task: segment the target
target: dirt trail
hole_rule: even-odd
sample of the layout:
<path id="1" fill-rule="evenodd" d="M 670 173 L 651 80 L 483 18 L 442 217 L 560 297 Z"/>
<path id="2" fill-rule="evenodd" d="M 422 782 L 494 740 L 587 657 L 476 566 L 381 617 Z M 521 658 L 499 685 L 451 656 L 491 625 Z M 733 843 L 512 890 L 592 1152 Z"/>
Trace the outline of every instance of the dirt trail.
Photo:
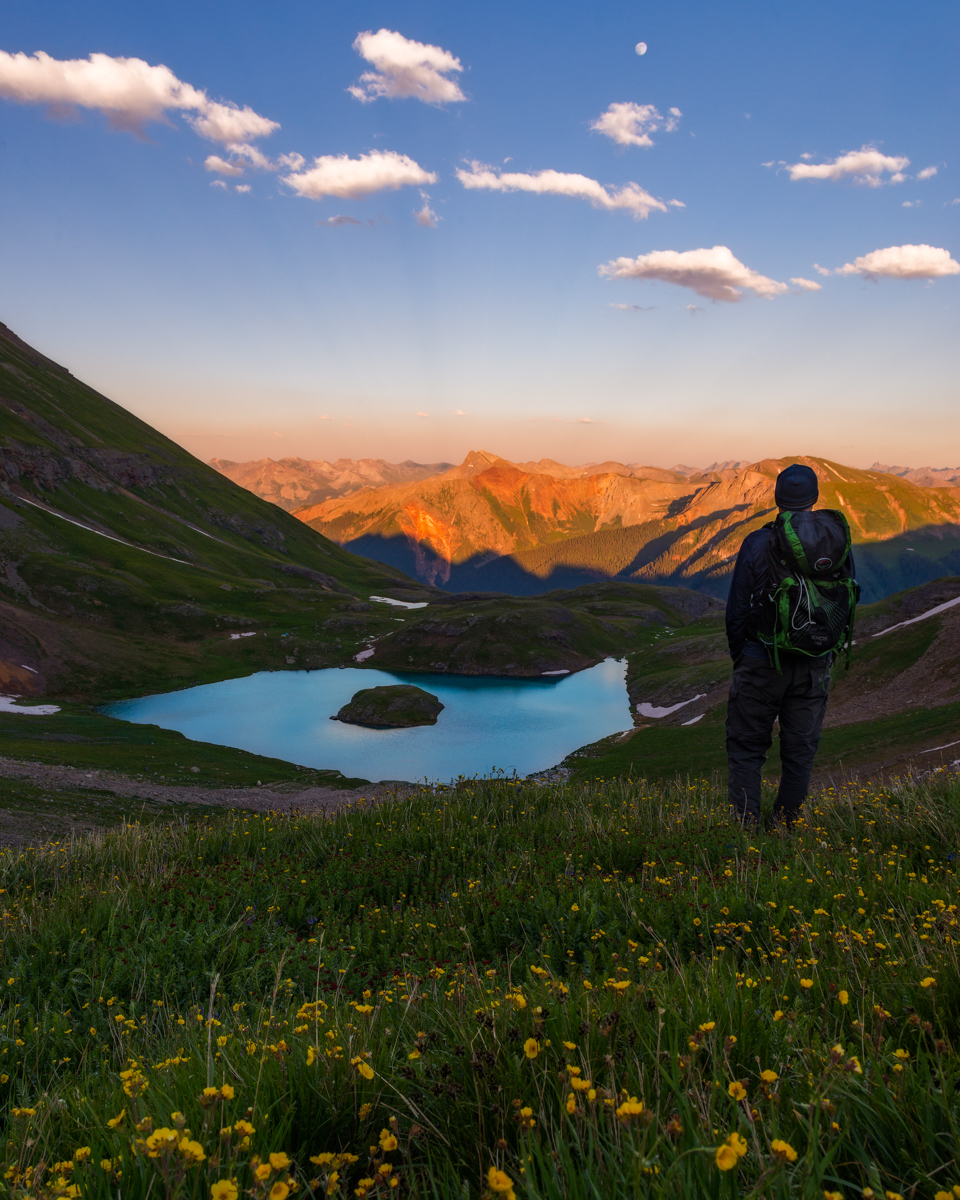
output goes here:
<path id="1" fill-rule="evenodd" d="M 76 788 L 110 792 L 118 796 L 171 804 L 221 805 L 265 812 L 331 812 L 362 799 L 385 798 L 405 794 L 416 789 L 400 784 L 372 784 L 355 790 L 324 787 L 299 788 L 295 783 L 241 788 L 216 788 L 181 786 L 140 781 L 115 772 L 45 764 L 0 757 L 0 778 L 22 779 L 34 785 L 53 789 Z"/>

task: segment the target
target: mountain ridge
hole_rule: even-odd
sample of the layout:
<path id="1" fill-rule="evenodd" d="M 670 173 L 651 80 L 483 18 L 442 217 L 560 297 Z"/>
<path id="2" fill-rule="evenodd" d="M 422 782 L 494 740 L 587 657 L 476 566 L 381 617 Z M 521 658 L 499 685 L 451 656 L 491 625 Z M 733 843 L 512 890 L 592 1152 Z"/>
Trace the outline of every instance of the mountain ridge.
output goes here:
<path id="1" fill-rule="evenodd" d="M 363 492 L 296 510 L 294 515 L 339 544 L 402 569 L 420 579 L 451 590 L 490 587 L 527 595 L 602 579 L 629 579 L 699 588 L 723 597 L 741 538 L 776 514 L 773 491 L 777 473 L 791 462 L 804 462 L 814 469 L 821 483 L 821 504 L 847 512 L 870 600 L 960 569 L 960 488 L 923 487 L 890 473 L 857 469 L 812 455 L 763 460 L 740 467 L 717 464 L 721 469 L 686 477 L 667 471 L 668 479 L 650 477 L 657 469 L 629 468 L 548 475 L 484 451 L 471 451 L 460 465 L 439 476 Z"/>
<path id="2" fill-rule="evenodd" d="M 206 464 L 256 495 L 288 511 L 328 499 L 351 494 L 362 489 L 428 478 L 452 468 L 450 463 L 419 464 L 408 459 L 400 463 L 390 463 L 382 459 L 365 459 L 309 460 L 298 457 L 287 457 L 277 460 L 268 457 L 254 461 L 239 463 L 227 459 L 213 458 Z"/>

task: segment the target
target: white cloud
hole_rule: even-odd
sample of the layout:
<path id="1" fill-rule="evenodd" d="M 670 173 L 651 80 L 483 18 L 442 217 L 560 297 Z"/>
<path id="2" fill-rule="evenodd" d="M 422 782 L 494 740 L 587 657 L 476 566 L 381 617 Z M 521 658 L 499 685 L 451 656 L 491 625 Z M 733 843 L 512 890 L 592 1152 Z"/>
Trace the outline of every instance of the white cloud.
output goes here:
<path id="1" fill-rule="evenodd" d="M 910 163 L 909 158 L 888 156 L 869 146 L 863 146 L 860 150 L 848 152 L 828 162 L 817 164 L 801 162 L 792 165 L 786 164 L 791 180 L 811 179 L 820 180 L 839 180 L 851 177 L 855 182 L 875 187 L 882 185 L 884 173 L 890 175 L 889 183 L 902 182 L 906 177 L 902 172 Z"/>
<path id="2" fill-rule="evenodd" d="M 695 316 L 698 313 L 704 311 L 702 307 L 691 303 L 686 306 L 687 311 L 689 312 L 691 316 Z"/>
<path id="3" fill-rule="evenodd" d="M 917 180 L 924 181 L 937 175 L 939 169 L 935 166 L 931 166 L 920 171 L 916 176 Z"/>
<path id="4" fill-rule="evenodd" d="M 465 188 L 505 192 L 522 191 L 540 194 L 552 194 L 588 200 L 596 207 L 612 210 L 627 210 L 637 219 L 646 218 L 652 210 L 667 211 L 667 205 L 652 196 L 636 183 L 630 182 L 614 190 L 608 190 L 597 181 L 583 175 L 546 170 L 531 174 L 500 172 L 477 162 L 471 162 L 469 171 L 458 168 L 456 175 Z"/>
<path id="5" fill-rule="evenodd" d="M 464 411 L 465 410 L 457 409 L 454 415 L 461 416 L 462 416 L 466 415 Z"/>
<path id="6" fill-rule="evenodd" d="M 653 311 L 657 306 L 642 306 L 634 304 L 618 303 L 610 303 L 608 307 L 622 311 L 641 311 L 639 312 Z"/>
<path id="7" fill-rule="evenodd" d="M 459 59 L 442 48 L 408 39 L 399 33 L 382 28 L 377 33 L 367 32 L 360 33 L 353 44 L 354 49 L 376 69 L 361 75 L 360 84 L 347 89 L 354 97 L 363 102 L 369 102 L 379 98 L 416 98 L 430 104 L 444 104 L 467 99 L 455 79 L 450 76 L 463 70 Z"/>
<path id="8" fill-rule="evenodd" d="M 0 97 L 18 102 L 44 104 L 56 109 L 79 107 L 101 111 L 115 128 L 142 134 L 146 122 L 164 120 L 168 111 L 180 110 L 197 133 L 204 138 L 226 144 L 266 136 L 279 128 L 279 124 L 245 107 L 210 100 L 206 92 L 178 79 L 166 65 L 151 65 L 138 58 L 113 57 L 95 52 L 85 60 L 56 60 L 40 50 L 33 55 L 0 51 Z"/>
<path id="9" fill-rule="evenodd" d="M 361 198 L 383 190 L 394 190 L 404 186 L 416 186 L 435 183 L 438 176 L 425 170 L 411 158 L 393 151 L 372 151 L 354 160 L 347 155 L 316 157 L 311 167 L 282 176 L 281 180 L 300 195 L 317 200 L 330 196 L 345 199 Z"/>
<path id="10" fill-rule="evenodd" d="M 211 182 L 210 187 L 218 187 L 226 190 L 228 186 L 225 181 L 221 179 L 218 179 Z"/>
<path id="11" fill-rule="evenodd" d="M 218 155 L 211 155 L 206 158 L 204 165 L 207 171 L 215 172 L 222 175 L 237 177 L 243 174 L 243 168 L 232 163 L 226 161 Z"/>
<path id="12" fill-rule="evenodd" d="M 672 199 L 667 202 L 668 206 L 679 208 L 684 208 L 686 207 L 685 203 L 676 199 Z"/>
<path id="13" fill-rule="evenodd" d="M 418 411 L 416 415 L 420 418 L 425 418 L 430 416 L 430 414 L 424 411 Z"/>
<path id="14" fill-rule="evenodd" d="M 353 217 L 343 215 L 335 215 L 317 222 L 317 226 L 326 225 L 337 227 L 346 225 L 355 226 L 359 226 L 365 223 Z"/>
<path id="15" fill-rule="evenodd" d="M 812 291 L 822 290 L 822 285 L 814 281 L 801 277 L 791 277 L 790 283 L 801 290 Z"/>
<path id="16" fill-rule="evenodd" d="M 815 262 L 813 265 L 816 272 L 822 276 L 829 276 L 833 273 L 829 268 L 824 268 Z"/>
<path id="17" fill-rule="evenodd" d="M 421 193 L 423 200 L 423 206 L 418 210 L 414 210 L 414 216 L 418 225 L 425 228 L 436 228 L 439 222 L 438 216 L 431 208 L 429 202 L 429 196 L 425 193 Z"/>
<path id="18" fill-rule="evenodd" d="M 235 191 L 242 194 L 249 193 L 251 192 L 251 184 L 239 184 L 235 186 Z"/>
<path id="19" fill-rule="evenodd" d="M 198 134 L 206 139 L 229 145 L 267 136 L 280 127 L 279 124 L 261 116 L 248 107 L 240 108 L 236 105 L 207 101 L 196 115 L 188 115 L 186 119 Z"/>
<path id="20" fill-rule="evenodd" d="M 885 277 L 907 279 L 929 279 L 960 274 L 960 263 L 954 260 L 946 249 L 938 248 L 925 244 L 888 247 L 871 252 L 837 269 L 835 273 L 839 275 L 861 275 L 871 278 Z"/>
<path id="21" fill-rule="evenodd" d="M 671 132 L 676 129 L 682 113 L 676 108 L 671 108 L 666 120 L 653 104 L 640 105 L 634 102 L 616 102 L 610 104 L 607 110 L 590 125 L 591 129 L 601 133 L 620 145 L 653 146 L 651 134 L 661 128 Z"/>
<path id="22" fill-rule="evenodd" d="M 699 295 L 715 301 L 735 302 L 740 300 L 745 289 L 764 297 L 773 297 L 788 290 L 787 285 L 759 274 L 740 262 L 727 247 L 717 246 L 680 252 L 670 250 L 652 252 L 635 258 L 621 257 L 598 267 L 601 276 L 624 279 L 657 280 L 689 288 Z"/>
<path id="23" fill-rule="evenodd" d="M 906 201 L 902 202 L 902 207 L 907 208 L 919 207 L 922 205 L 922 201 L 918 200 L 913 201 Z"/>

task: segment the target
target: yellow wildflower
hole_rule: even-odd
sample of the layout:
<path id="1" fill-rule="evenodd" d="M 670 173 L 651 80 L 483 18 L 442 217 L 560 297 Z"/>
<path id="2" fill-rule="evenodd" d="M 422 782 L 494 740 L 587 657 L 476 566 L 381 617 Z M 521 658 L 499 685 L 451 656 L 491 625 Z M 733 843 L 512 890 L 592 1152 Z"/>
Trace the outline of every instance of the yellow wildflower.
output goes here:
<path id="1" fill-rule="evenodd" d="M 393 1151 L 397 1149 L 398 1143 L 396 1136 L 388 1129 L 385 1128 L 380 1131 L 379 1140 L 380 1147 L 383 1151 L 388 1152 Z"/>
<path id="2" fill-rule="evenodd" d="M 503 1170 L 490 1166 L 487 1177 L 487 1185 L 492 1193 L 503 1196 L 508 1200 L 515 1200 L 515 1194 L 511 1178 Z"/>
<path id="3" fill-rule="evenodd" d="M 163 1127 L 148 1135 L 145 1143 L 147 1151 L 149 1157 L 158 1157 L 161 1153 L 170 1152 L 179 1144 L 180 1136 L 176 1130 Z"/>
<path id="4" fill-rule="evenodd" d="M 197 1164 L 205 1160 L 206 1156 L 201 1144 L 195 1140 L 187 1138 L 182 1138 L 179 1143 L 178 1149 L 183 1158 L 190 1163 Z"/>
<path id="5" fill-rule="evenodd" d="M 791 1163 L 796 1162 L 798 1155 L 797 1151 L 787 1142 L 781 1139 L 776 1138 L 771 1141 L 771 1148 L 775 1155 Z"/>
<path id="6" fill-rule="evenodd" d="M 540 1051 L 540 1044 L 535 1038 L 531 1037 L 524 1042 L 524 1052 L 527 1058 L 532 1060 L 536 1058 Z"/>
<path id="7" fill-rule="evenodd" d="M 210 1188 L 211 1200 L 238 1200 L 238 1188 L 235 1180 L 229 1179 L 224 1179 L 213 1183 Z"/>
<path id="8" fill-rule="evenodd" d="M 814 983 L 813 979 L 801 978 L 799 982 L 802 988 L 809 989 L 813 987 Z"/>
<path id="9" fill-rule="evenodd" d="M 286 1170 L 291 1166 L 291 1161 L 285 1152 L 275 1152 L 270 1154 L 268 1160 L 271 1167 L 275 1170 Z"/>
<path id="10" fill-rule="evenodd" d="M 845 989 L 841 989 L 838 993 L 837 998 L 841 1005 L 846 1006 L 849 1002 L 849 994 Z"/>
<path id="11" fill-rule="evenodd" d="M 274 1183 L 270 1190 L 269 1195 L 270 1200 L 287 1200 L 290 1190 L 288 1185 L 281 1181 Z"/>
<path id="12" fill-rule="evenodd" d="M 925 989 L 936 986 L 936 978 L 929 976 L 920 981 L 920 986 Z"/>
<path id="13" fill-rule="evenodd" d="M 728 1087 L 728 1094 L 737 1101 L 741 1101 L 745 1099 L 747 1095 L 747 1091 L 739 1081 L 732 1081 Z"/>
<path id="14" fill-rule="evenodd" d="M 765 1083 L 770 1084 L 777 1082 L 779 1077 L 777 1073 L 769 1069 L 768 1069 L 761 1072 L 761 1078 Z"/>

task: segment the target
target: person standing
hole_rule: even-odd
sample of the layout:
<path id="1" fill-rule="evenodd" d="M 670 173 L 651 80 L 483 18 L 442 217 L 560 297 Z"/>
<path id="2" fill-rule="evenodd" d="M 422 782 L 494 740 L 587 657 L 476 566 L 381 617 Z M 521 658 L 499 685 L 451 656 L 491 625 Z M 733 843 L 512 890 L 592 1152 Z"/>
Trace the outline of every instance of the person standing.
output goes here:
<path id="1" fill-rule="evenodd" d="M 833 649 L 821 655 L 779 649 L 775 640 L 763 634 L 773 621 L 774 595 L 787 567 L 777 533 L 784 523 L 784 514 L 809 513 L 820 498 L 816 473 L 805 464 L 793 464 L 780 473 L 775 484 L 775 499 L 780 515 L 777 521 L 749 534 L 740 546 L 726 607 L 726 632 L 734 670 L 729 692 L 726 727 L 729 799 L 737 819 L 744 824 L 760 825 L 761 773 L 772 742 L 774 721 L 779 721 L 781 778 L 771 820 L 773 827 L 790 828 L 798 818 L 807 795 L 827 704 Z M 854 575 L 847 531 L 847 549 L 842 572 L 847 579 Z M 841 514 L 830 512 L 830 516 L 847 528 Z"/>

